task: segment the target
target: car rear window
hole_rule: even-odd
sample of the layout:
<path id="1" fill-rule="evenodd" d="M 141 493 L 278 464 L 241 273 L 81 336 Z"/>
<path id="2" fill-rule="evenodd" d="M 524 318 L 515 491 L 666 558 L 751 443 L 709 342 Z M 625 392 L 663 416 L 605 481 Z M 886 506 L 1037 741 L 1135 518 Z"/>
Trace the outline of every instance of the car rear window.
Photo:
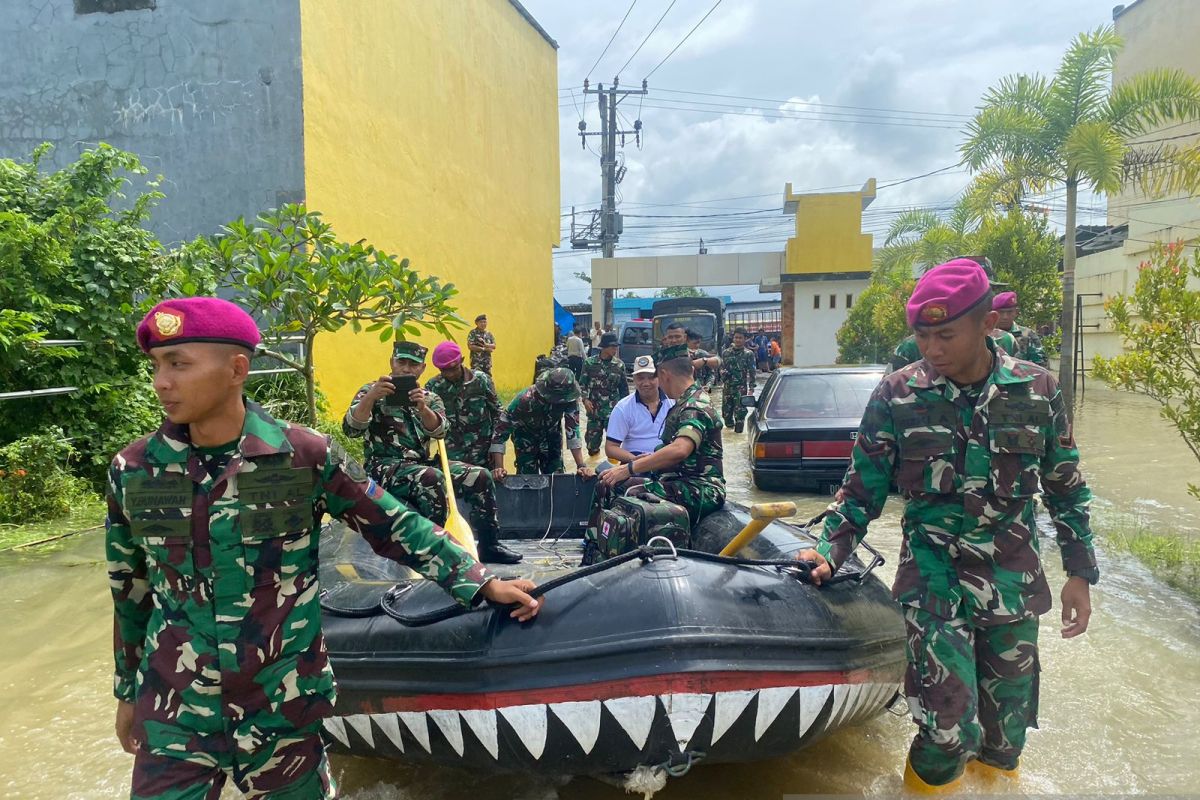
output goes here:
<path id="1" fill-rule="evenodd" d="M 646 344 L 650 343 L 650 331 L 649 327 L 628 327 L 623 331 L 622 343 L 631 345 Z"/>
<path id="2" fill-rule="evenodd" d="M 661 339 L 665 334 L 665 326 L 670 323 L 677 322 L 683 325 L 688 330 L 698 333 L 703 340 L 715 338 L 715 318 L 711 315 L 671 314 L 656 318 L 654 322 L 654 335 L 656 339 Z"/>
<path id="3" fill-rule="evenodd" d="M 766 418 L 787 419 L 800 419 L 830 417 L 861 417 L 872 392 L 880 380 L 880 373 L 854 373 L 840 374 L 829 373 L 823 374 L 783 376 L 770 396 L 765 412 Z"/>

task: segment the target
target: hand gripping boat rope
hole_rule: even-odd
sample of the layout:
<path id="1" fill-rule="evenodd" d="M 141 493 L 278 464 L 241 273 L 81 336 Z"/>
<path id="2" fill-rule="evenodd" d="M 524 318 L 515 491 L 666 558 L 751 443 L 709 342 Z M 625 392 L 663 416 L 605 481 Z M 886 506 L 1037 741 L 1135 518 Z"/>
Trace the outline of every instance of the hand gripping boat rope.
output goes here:
<path id="1" fill-rule="evenodd" d="M 782 575 L 787 575 L 806 583 L 811 583 L 810 575 L 815 563 L 790 559 L 777 559 L 765 560 L 719 555 L 703 551 L 676 548 L 668 542 L 667 547 L 653 547 L 648 543 L 622 555 L 584 567 L 542 583 L 529 592 L 532 597 L 537 598 L 574 581 L 613 569 L 633 560 L 640 560 L 644 566 L 661 557 L 682 558 L 739 566 L 773 568 Z M 380 599 L 380 607 L 385 614 L 408 627 L 418 627 L 433 624 L 471 611 L 456 604 L 420 614 L 407 614 L 395 607 L 402 596 L 411 589 L 412 583 L 401 583 L 388 590 Z M 860 583 L 877 567 L 885 563 L 883 556 L 865 543 L 859 545 L 869 551 L 874 557 L 862 571 L 841 572 L 822 582 L 822 587 L 848 582 Z M 805 524 L 806 529 L 822 519 L 827 511 Z M 338 615 L 338 610 L 326 607 L 326 611 Z"/>

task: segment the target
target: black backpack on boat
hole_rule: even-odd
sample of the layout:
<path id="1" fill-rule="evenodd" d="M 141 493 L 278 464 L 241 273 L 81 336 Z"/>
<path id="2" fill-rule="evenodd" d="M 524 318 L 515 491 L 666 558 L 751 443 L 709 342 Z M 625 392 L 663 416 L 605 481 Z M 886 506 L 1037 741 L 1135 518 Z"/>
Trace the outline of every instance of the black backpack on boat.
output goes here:
<path id="1" fill-rule="evenodd" d="M 622 496 L 614 499 L 611 508 L 602 510 L 597 530 L 589 529 L 585 536 L 583 564 L 589 564 L 629 552 L 646 543 L 655 536 L 665 536 L 678 548 L 685 549 L 690 546 L 690 523 L 687 508 L 648 494 L 637 496 Z"/>

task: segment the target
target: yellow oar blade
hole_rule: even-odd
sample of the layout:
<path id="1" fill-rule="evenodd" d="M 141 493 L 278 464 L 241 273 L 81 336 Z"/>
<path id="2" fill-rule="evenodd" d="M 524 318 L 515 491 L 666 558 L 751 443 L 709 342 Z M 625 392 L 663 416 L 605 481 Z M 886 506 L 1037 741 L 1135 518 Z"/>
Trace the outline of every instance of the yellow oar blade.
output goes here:
<path id="1" fill-rule="evenodd" d="M 443 528 L 450 536 L 474 558 L 478 560 L 479 556 L 473 532 L 468 522 L 458 511 L 444 440 L 438 439 L 436 442 L 443 476 L 445 493 L 447 499 L 448 511 L 446 522 Z"/>

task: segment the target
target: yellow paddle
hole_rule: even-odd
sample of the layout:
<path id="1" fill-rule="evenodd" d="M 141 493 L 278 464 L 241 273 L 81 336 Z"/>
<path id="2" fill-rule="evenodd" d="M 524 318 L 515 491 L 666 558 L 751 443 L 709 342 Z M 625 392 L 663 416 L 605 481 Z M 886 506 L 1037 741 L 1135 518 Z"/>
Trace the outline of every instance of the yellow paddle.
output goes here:
<path id="1" fill-rule="evenodd" d="M 446 501 L 448 506 L 447 517 L 443 528 L 459 545 L 469 552 L 472 557 L 478 560 L 479 556 L 474 535 L 469 523 L 458 511 L 444 440 L 435 439 L 437 446 L 444 482 Z"/>
<path id="2" fill-rule="evenodd" d="M 753 540 L 773 519 L 789 517 L 795 514 L 796 508 L 795 503 L 788 501 L 780 502 L 757 504 L 751 506 L 751 519 L 743 529 L 721 551 L 719 555 L 727 557 L 734 555 Z"/>

